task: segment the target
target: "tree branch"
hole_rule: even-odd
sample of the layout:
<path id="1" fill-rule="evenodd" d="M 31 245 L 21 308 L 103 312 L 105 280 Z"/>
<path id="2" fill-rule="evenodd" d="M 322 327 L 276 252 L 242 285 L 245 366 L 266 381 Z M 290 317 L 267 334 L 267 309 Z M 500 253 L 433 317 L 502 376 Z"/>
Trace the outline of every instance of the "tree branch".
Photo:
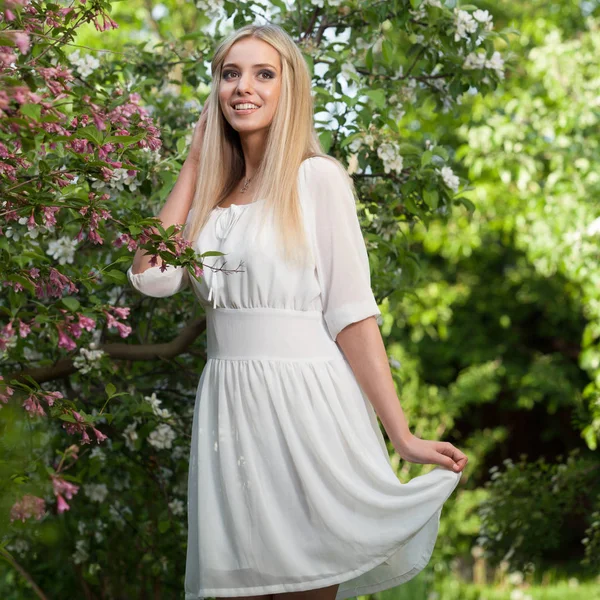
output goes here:
<path id="1" fill-rule="evenodd" d="M 102 350 L 114 359 L 141 361 L 161 360 L 170 359 L 183 353 L 204 331 L 206 327 L 206 319 L 202 317 L 193 320 L 183 329 L 179 335 L 169 342 L 154 344 L 143 344 L 139 345 L 123 343 L 111 343 L 98 345 L 98 349 Z M 37 383 L 41 383 L 69 376 L 77 371 L 71 358 L 63 358 L 52 365 L 27 369 L 6 376 L 6 380 L 10 381 L 11 379 L 22 380 L 25 375 L 32 377 Z"/>

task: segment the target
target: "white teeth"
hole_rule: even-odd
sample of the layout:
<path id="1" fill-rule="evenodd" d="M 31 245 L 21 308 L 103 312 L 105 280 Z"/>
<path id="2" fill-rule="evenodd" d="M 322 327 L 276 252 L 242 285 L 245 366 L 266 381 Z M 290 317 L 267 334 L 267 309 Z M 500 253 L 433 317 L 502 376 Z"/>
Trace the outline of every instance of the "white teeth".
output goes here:
<path id="1" fill-rule="evenodd" d="M 241 110 L 257 108 L 259 107 L 253 104 L 248 103 L 246 104 L 239 104 L 234 107 L 236 111 L 237 110 Z"/>

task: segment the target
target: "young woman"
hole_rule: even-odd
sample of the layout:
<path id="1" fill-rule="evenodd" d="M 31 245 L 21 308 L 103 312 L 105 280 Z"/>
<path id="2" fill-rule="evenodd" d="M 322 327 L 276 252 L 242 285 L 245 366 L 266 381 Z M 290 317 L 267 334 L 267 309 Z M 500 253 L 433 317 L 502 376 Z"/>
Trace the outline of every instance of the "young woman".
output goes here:
<path id="1" fill-rule="evenodd" d="M 190 285 L 207 315 L 207 361 L 200 378 L 194 412 L 188 484 L 188 540 L 185 585 L 185 600 L 208 597 L 331 600 L 371 593 L 401 584 L 416 575 L 428 563 L 436 540 L 442 506 L 458 484 L 468 458 L 450 443 L 422 440 L 411 434 L 397 397 L 376 318 L 380 314 L 371 289 L 368 257 L 356 211 L 353 183 L 339 162 L 323 154 L 314 131 L 310 73 L 299 50 L 285 31 L 274 25 L 241 27 L 219 45 L 211 65 L 215 84 L 195 130 L 190 152 L 177 182 L 159 216 L 165 226 L 187 221 L 187 237 L 199 252 L 218 249 L 226 255 L 205 266 L 203 278 L 198 283 L 181 267 L 149 267 L 150 257 L 138 250 L 128 276 L 133 286 L 147 296 L 167 297 Z M 392 468 L 377 414 L 399 456 L 408 461 L 439 465 L 428 473 L 401 484 Z"/>

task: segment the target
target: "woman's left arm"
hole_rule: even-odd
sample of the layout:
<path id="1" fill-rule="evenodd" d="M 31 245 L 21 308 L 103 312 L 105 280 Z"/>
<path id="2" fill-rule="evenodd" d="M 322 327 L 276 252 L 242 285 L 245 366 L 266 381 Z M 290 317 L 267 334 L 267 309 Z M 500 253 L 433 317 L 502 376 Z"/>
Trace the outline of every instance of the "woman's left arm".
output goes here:
<path id="1" fill-rule="evenodd" d="M 402 459 L 410 462 L 425 464 L 437 464 L 457 472 L 462 471 L 467 463 L 467 456 L 448 442 L 422 440 L 411 433 L 395 389 L 383 340 L 375 317 L 369 317 L 345 327 L 337 336 L 336 342 L 342 350 L 352 369 L 359 384 L 376 411 L 392 444 Z"/>
<path id="2" fill-rule="evenodd" d="M 326 157 L 314 157 L 303 161 L 301 178 L 310 208 L 316 271 L 320 286 L 324 320 L 332 339 L 337 342 L 349 363 L 359 384 L 376 411 L 394 447 L 402 458 L 415 463 L 438 464 L 455 471 L 461 471 L 466 464 L 467 457 L 448 442 L 438 442 L 422 440 L 411 433 L 396 393 L 383 340 L 376 319 L 381 314 L 371 288 L 369 260 L 357 214 L 352 181 L 340 164 Z"/>

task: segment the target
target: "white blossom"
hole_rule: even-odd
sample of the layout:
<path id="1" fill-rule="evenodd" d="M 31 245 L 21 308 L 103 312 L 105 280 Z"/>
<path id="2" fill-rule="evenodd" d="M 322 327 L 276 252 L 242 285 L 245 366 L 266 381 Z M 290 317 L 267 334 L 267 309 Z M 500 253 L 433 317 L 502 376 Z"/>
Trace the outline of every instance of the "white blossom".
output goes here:
<path id="1" fill-rule="evenodd" d="M 134 441 L 138 439 L 138 435 L 136 429 L 136 428 L 139 423 L 139 419 L 134 419 L 134 422 L 130 423 L 125 429 L 122 434 L 125 439 L 125 444 L 129 450 L 133 451 L 135 450 Z"/>
<path id="2" fill-rule="evenodd" d="M 223 4 L 222 0 L 196 0 L 196 7 L 201 10 L 205 12 L 209 16 L 217 16 L 221 12 Z"/>
<path id="3" fill-rule="evenodd" d="M 175 516 L 178 516 L 184 514 L 184 504 L 182 500 L 178 499 L 175 499 L 168 503 L 169 507 Z"/>
<path id="4" fill-rule="evenodd" d="M 586 235 L 590 236 L 594 236 L 600 234 L 600 216 L 593 221 L 589 224 L 585 231 Z"/>
<path id="5" fill-rule="evenodd" d="M 345 80 L 349 84 L 355 79 L 359 77 L 358 73 L 354 65 L 351 62 L 347 61 L 341 65 L 341 73 Z"/>
<path id="6" fill-rule="evenodd" d="M 397 144 L 390 142 L 382 142 L 377 149 L 377 154 L 384 164 L 384 170 L 386 174 L 393 170 L 400 174 L 403 167 L 403 157 L 399 154 L 399 150 Z"/>
<path id="7" fill-rule="evenodd" d="M 169 10 L 163 3 L 157 3 L 152 9 L 151 14 L 153 19 L 157 21 L 163 18 L 169 14 Z"/>
<path id="8" fill-rule="evenodd" d="M 491 31 L 493 27 L 493 18 L 487 10 L 478 9 L 473 12 L 472 16 L 475 20 L 485 25 L 485 30 Z"/>
<path id="9" fill-rule="evenodd" d="M 99 447 L 94 447 L 90 453 L 90 458 L 95 458 L 95 457 L 99 458 L 101 462 L 105 462 L 106 460 L 106 456 L 103 449 Z"/>
<path id="10" fill-rule="evenodd" d="M 436 169 L 436 172 L 442 176 L 443 181 L 445 185 L 449 188 L 455 193 L 458 191 L 459 182 L 459 178 L 455 174 L 450 166 L 446 165 L 441 169 Z"/>
<path id="11" fill-rule="evenodd" d="M 485 52 L 470 52 L 466 57 L 463 62 L 463 69 L 467 70 L 482 69 L 485 67 L 487 60 Z"/>
<path id="12" fill-rule="evenodd" d="M 172 459 L 176 461 L 187 456 L 188 454 L 188 450 L 183 446 L 175 446 L 171 454 Z"/>
<path id="13" fill-rule="evenodd" d="M 477 22 L 469 12 L 462 10 L 455 6 L 454 13 L 454 23 L 456 28 L 454 40 L 458 42 L 461 38 L 468 39 L 468 33 L 474 33 L 477 29 Z"/>
<path id="14" fill-rule="evenodd" d="M 152 406 L 153 413 L 158 417 L 168 419 L 171 415 L 168 409 L 163 409 L 159 408 L 162 401 L 158 399 L 154 391 L 151 396 L 145 396 L 144 399 L 147 402 Z"/>
<path id="15" fill-rule="evenodd" d="M 167 424 L 161 423 L 155 430 L 150 433 L 147 439 L 151 445 L 158 449 L 169 449 L 172 447 L 172 443 L 176 436 L 174 430 Z"/>
<path id="16" fill-rule="evenodd" d="M 442 8 L 442 3 L 438 0 L 423 0 L 420 6 L 417 10 L 409 10 L 409 14 L 410 13 L 417 19 L 424 19 L 427 15 L 427 11 L 426 13 L 425 7 L 429 5 L 435 7 Z"/>
<path id="17" fill-rule="evenodd" d="M 60 265 L 64 265 L 66 263 L 72 264 L 74 261 L 74 257 L 77 244 L 77 241 L 67 236 L 63 236 L 56 240 L 50 240 L 46 253 L 58 261 Z"/>
<path id="18" fill-rule="evenodd" d="M 84 491 L 87 497 L 91 500 L 95 502 L 102 503 L 105 499 L 108 494 L 108 489 L 105 483 L 97 484 L 89 483 L 84 485 Z"/>
<path id="19" fill-rule="evenodd" d="M 84 79 L 91 74 L 94 70 L 98 68 L 100 64 L 99 60 L 94 57 L 90 54 L 86 54 L 84 57 L 80 57 L 80 51 L 76 50 L 68 56 L 70 63 L 77 67 L 77 70 L 82 78 Z"/>
<path id="20" fill-rule="evenodd" d="M 103 531 L 107 528 L 107 524 L 100 519 L 96 519 L 94 530 L 94 538 L 99 544 L 104 540 L 104 536 Z"/>
<path id="21" fill-rule="evenodd" d="M 72 559 L 75 564 L 79 564 L 87 561 L 89 557 L 88 548 L 88 540 L 84 539 L 81 539 L 76 541 L 76 551 L 72 555 Z"/>
<path id="22" fill-rule="evenodd" d="M 100 362 L 105 353 L 103 350 L 92 349 L 90 344 L 90 349 L 82 347 L 79 350 L 79 355 L 73 359 L 73 364 L 82 374 L 86 374 L 93 370 L 99 370 L 101 366 Z"/>
<path id="23" fill-rule="evenodd" d="M 23 539 L 15 539 L 14 542 L 6 546 L 8 550 L 18 553 L 21 557 L 25 556 L 25 555 L 30 548 L 30 543 Z"/>

